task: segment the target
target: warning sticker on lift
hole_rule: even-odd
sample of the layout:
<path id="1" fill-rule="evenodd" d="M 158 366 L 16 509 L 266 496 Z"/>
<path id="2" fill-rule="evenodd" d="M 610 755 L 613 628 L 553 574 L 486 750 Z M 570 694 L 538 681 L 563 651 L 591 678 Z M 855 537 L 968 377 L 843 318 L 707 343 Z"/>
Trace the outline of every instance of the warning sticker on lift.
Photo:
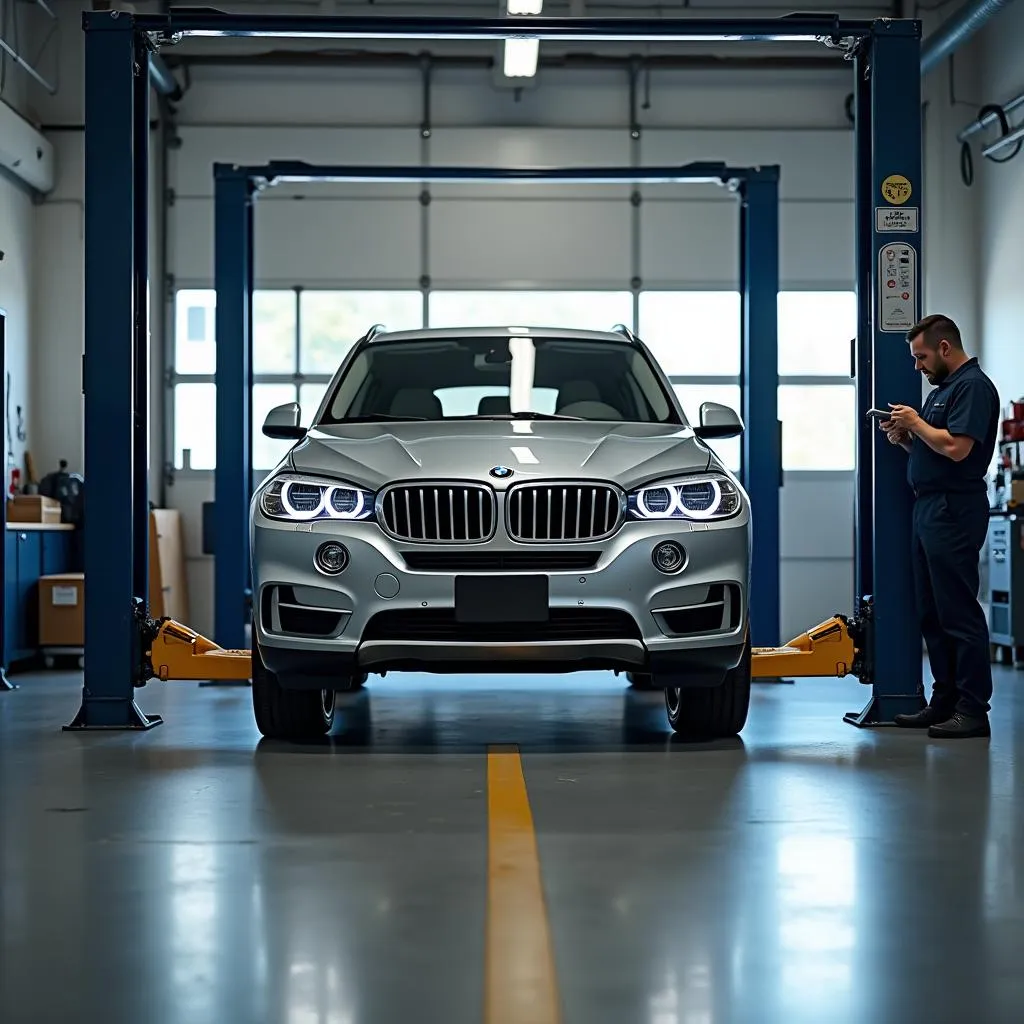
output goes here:
<path id="1" fill-rule="evenodd" d="M 919 208 L 909 208 L 876 207 L 876 232 L 889 232 L 916 233 L 919 229 Z"/>
<path id="2" fill-rule="evenodd" d="M 889 203 L 895 205 L 902 205 L 911 197 L 912 191 L 911 183 L 904 175 L 894 174 L 886 177 L 883 181 L 881 187 L 882 196 Z"/>
<path id="3" fill-rule="evenodd" d="M 879 251 L 878 283 L 879 289 L 879 330 L 889 332 L 906 332 L 918 319 L 917 296 L 916 249 L 909 245 L 901 242 L 885 245 Z"/>

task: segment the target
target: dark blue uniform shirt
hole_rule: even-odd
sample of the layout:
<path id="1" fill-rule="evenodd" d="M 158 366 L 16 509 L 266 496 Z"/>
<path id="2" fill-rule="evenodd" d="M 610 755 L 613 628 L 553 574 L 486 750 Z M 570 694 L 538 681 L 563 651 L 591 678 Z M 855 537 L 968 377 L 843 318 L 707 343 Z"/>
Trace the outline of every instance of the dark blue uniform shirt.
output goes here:
<path id="1" fill-rule="evenodd" d="M 931 426 L 947 430 L 954 436 L 965 435 L 974 439 L 974 445 L 966 458 L 958 462 L 933 450 L 919 437 L 913 438 L 908 467 L 908 481 L 916 493 L 977 492 L 987 489 L 986 477 L 995 447 L 1000 415 L 1000 404 L 997 388 L 981 369 L 976 358 L 972 358 L 952 373 L 927 396 L 921 415 Z"/>

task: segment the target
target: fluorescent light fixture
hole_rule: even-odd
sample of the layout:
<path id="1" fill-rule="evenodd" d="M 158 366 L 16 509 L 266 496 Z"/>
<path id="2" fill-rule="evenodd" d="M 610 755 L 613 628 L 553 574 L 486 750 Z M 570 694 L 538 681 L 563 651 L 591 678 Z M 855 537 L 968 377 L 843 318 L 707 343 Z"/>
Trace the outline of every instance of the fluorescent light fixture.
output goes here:
<path id="1" fill-rule="evenodd" d="M 539 15 L 542 10 L 543 0 L 507 0 L 507 11 L 509 15 Z"/>
<path id="2" fill-rule="evenodd" d="M 535 76 L 537 70 L 539 51 L 539 38 L 510 38 L 505 40 L 504 53 L 504 75 L 510 78 Z"/>

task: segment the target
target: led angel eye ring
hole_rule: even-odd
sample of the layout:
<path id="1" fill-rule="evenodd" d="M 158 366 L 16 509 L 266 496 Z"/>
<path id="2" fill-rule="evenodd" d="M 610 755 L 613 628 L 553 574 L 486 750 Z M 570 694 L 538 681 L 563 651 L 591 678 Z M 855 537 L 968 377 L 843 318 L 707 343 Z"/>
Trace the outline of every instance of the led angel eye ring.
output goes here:
<path id="1" fill-rule="evenodd" d="M 357 518 L 363 513 L 365 506 L 365 499 L 364 492 L 356 488 L 335 485 L 328 489 L 323 501 L 322 506 L 331 518 L 348 520 Z M 336 492 L 354 493 L 356 497 L 355 507 L 351 510 L 342 512 L 334 508 L 333 497 Z"/>
<path id="2" fill-rule="evenodd" d="M 639 510 L 645 518 L 670 518 L 674 511 L 678 510 L 680 506 L 678 490 L 674 486 L 663 486 L 644 488 L 637 494 L 636 503 Z M 652 511 L 648 506 L 646 500 L 648 492 L 656 490 L 666 490 L 669 496 L 669 506 L 661 511 Z"/>
<path id="3" fill-rule="evenodd" d="M 324 510 L 325 502 L 325 492 L 323 488 L 320 489 L 320 500 L 318 505 L 314 510 L 310 511 L 296 509 L 289 498 L 290 489 L 297 481 L 287 481 L 283 486 L 281 492 L 281 501 L 284 508 L 291 517 L 301 520 L 307 520 L 315 518 Z M 317 486 L 305 484 L 301 486 Z"/>
<path id="4" fill-rule="evenodd" d="M 720 485 L 717 480 L 703 481 L 708 483 L 712 490 L 712 501 L 706 509 L 691 509 L 684 504 L 681 494 L 679 498 L 680 503 L 686 515 L 695 519 L 710 519 L 716 514 L 722 502 L 722 494 Z"/>

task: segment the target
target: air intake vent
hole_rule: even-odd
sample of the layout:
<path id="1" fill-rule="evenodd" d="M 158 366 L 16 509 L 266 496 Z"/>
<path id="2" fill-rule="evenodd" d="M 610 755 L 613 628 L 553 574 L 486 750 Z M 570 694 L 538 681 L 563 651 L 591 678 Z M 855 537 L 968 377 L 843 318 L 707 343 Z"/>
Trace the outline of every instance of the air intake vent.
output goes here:
<path id="1" fill-rule="evenodd" d="M 641 639 L 639 625 L 628 613 L 610 609 L 551 608 L 549 621 L 541 623 L 505 623 L 483 624 L 461 623 L 456 620 L 454 611 L 447 609 L 398 609 L 377 613 L 368 621 L 362 641 L 498 642 L 525 642 Z"/>
<path id="2" fill-rule="evenodd" d="M 709 587 L 704 602 L 669 610 L 654 610 L 655 618 L 663 625 L 663 631 L 670 635 L 681 636 L 707 634 L 734 630 L 739 626 L 740 594 L 735 584 L 714 584 Z"/>
<path id="3" fill-rule="evenodd" d="M 621 514 L 621 500 L 619 492 L 610 486 L 601 484 L 520 485 L 509 492 L 506 500 L 508 531 L 513 540 L 528 542 L 557 542 L 597 540 L 611 535 L 619 526 Z"/>
<path id="4" fill-rule="evenodd" d="M 495 500 L 493 492 L 483 487 L 457 484 L 401 485 L 386 490 L 382 496 L 379 517 L 383 528 L 395 538 L 406 541 L 433 542 L 479 542 L 491 538 L 495 527 Z"/>

